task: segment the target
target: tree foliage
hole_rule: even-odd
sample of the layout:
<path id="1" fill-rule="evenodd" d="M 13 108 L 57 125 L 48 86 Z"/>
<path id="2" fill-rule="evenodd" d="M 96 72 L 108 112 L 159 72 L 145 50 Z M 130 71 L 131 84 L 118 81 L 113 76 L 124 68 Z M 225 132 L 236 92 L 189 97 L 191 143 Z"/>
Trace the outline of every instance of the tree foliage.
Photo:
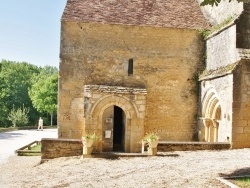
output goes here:
<path id="1" fill-rule="evenodd" d="M 38 111 L 42 113 L 45 112 L 50 114 L 51 116 L 51 124 L 52 126 L 52 122 L 53 114 L 56 112 L 57 108 L 57 101 L 58 81 L 58 72 L 56 68 L 50 67 L 45 67 L 38 76 L 37 75 L 36 81 L 32 86 L 29 91 L 29 95 L 32 101 L 33 105 Z"/>
<path id="2" fill-rule="evenodd" d="M 218 6 L 221 1 L 222 0 L 203 0 L 205 1 L 201 2 L 201 6 L 210 5 L 215 6 L 213 5 Z M 236 0 L 239 2 L 249 2 L 249 0 Z M 230 2 L 234 0 L 228 0 Z"/>
<path id="3" fill-rule="evenodd" d="M 15 109 L 14 105 L 13 104 L 13 108 L 10 112 L 8 116 L 8 121 L 9 119 L 12 123 L 13 127 L 18 127 L 27 125 L 29 122 L 28 116 L 29 110 L 29 109 L 24 107 Z"/>
<path id="4" fill-rule="evenodd" d="M 1 89 L 0 98 L 0 126 L 11 126 L 10 122 L 8 119 L 8 115 L 11 111 L 14 104 L 17 109 L 22 107 L 23 105 L 31 110 L 29 112 L 30 119 L 33 124 L 34 120 L 34 117 L 38 114 L 37 110 L 33 106 L 31 100 L 28 94 L 28 89 L 32 84 L 32 78 L 40 72 L 40 68 L 34 65 L 29 64 L 25 62 L 20 63 L 11 61 L 2 60 L 0 63 L 0 91 Z"/>
<path id="5" fill-rule="evenodd" d="M 56 112 L 57 100 L 55 96 L 57 96 L 57 76 L 58 72 L 57 68 L 49 66 L 42 67 L 38 67 L 34 65 L 29 64 L 25 62 L 17 62 L 2 60 L 0 63 L 0 126 L 8 127 L 12 125 L 14 116 L 17 116 L 21 112 L 20 109 L 24 111 L 23 106 L 28 109 L 27 116 L 29 120 L 30 125 L 36 125 L 39 116 L 44 116 L 48 113 L 52 113 Z M 28 91 L 34 87 L 38 87 L 37 84 L 41 89 L 42 94 L 35 100 L 35 102 L 31 99 Z M 46 105 L 42 108 L 35 106 L 38 101 L 43 101 Z M 47 88 L 46 92 L 43 91 Z M 15 109 L 12 108 L 15 106 Z M 43 119 L 47 119 L 46 117 Z"/>

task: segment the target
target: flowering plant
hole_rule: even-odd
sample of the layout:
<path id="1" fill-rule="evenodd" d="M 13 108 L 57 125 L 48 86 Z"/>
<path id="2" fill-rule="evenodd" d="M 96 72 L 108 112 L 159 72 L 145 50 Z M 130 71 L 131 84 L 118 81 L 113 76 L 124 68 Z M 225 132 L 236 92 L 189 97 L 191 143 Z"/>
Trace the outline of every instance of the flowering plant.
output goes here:
<path id="1" fill-rule="evenodd" d="M 150 149 L 151 148 L 156 148 L 158 144 L 159 138 L 159 137 L 156 132 L 149 132 L 148 134 L 147 132 L 142 141 L 142 143 L 143 147 L 142 145 L 143 148 L 145 144 L 146 145 L 148 145 Z"/>
<path id="2" fill-rule="evenodd" d="M 93 133 L 87 133 L 84 135 L 82 137 L 83 140 L 88 140 L 92 139 L 93 140 L 97 140 L 98 138 L 98 137 L 95 132 Z"/>
<path id="3" fill-rule="evenodd" d="M 150 132 L 146 133 L 146 134 L 143 139 L 143 141 L 148 141 L 146 142 L 154 141 L 158 141 L 159 139 L 159 137 L 156 132 Z"/>
<path id="4" fill-rule="evenodd" d="M 86 133 L 86 134 L 82 136 L 82 142 L 83 146 L 88 147 L 92 147 L 93 144 L 95 140 L 97 140 L 98 137 L 95 132 L 93 133 Z"/>

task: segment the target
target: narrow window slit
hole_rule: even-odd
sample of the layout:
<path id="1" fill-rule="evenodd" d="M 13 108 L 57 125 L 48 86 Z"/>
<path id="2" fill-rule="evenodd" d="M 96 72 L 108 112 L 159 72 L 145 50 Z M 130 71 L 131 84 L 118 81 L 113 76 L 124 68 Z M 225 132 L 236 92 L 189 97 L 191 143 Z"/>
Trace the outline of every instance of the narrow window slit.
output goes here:
<path id="1" fill-rule="evenodd" d="M 133 75 L 133 59 L 129 59 L 128 66 L 128 76 Z"/>

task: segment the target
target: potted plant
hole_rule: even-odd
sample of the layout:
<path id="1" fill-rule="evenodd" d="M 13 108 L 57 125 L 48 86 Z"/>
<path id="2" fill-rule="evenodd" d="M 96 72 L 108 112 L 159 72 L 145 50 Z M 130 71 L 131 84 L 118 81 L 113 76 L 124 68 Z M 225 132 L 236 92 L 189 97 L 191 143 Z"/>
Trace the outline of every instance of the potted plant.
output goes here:
<path id="1" fill-rule="evenodd" d="M 97 136 L 95 132 L 93 133 L 88 133 L 82 136 L 83 152 L 83 154 L 88 155 L 92 153 L 93 149 L 92 144 L 93 146 L 94 141 L 97 140 L 98 137 Z"/>
<path id="2" fill-rule="evenodd" d="M 146 134 L 143 139 L 144 144 L 146 143 L 148 146 L 148 154 L 152 155 L 156 155 L 157 151 L 158 141 L 159 143 L 159 137 L 156 132 L 150 132 L 146 133 Z"/>

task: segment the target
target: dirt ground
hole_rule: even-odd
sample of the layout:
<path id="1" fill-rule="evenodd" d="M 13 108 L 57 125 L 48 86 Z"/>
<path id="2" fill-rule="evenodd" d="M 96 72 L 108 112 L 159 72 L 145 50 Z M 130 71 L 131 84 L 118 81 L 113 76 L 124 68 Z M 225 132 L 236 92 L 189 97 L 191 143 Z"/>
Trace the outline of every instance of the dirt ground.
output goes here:
<path id="1" fill-rule="evenodd" d="M 209 187 L 213 188 L 218 187 L 222 188 L 227 186 L 216 179 L 218 177 L 235 175 L 250 174 L 250 149 L 241 149 L 237 150 L 215 151 L 207 151 L 165 152 L 153 157 L 138 157 L 130 158 L 126 157 L 109 159 L 101 158 L 87 158 L 81 159 L 81 156 L 54 159 L 39 165 L 40 157 L 23 157 L 13 156 L 9 158 L 8 162 L 0 165 L 0 187 L 9 188 L 33 188 L 64 188 L 62 187 L 83 188 L 134 188 L 138 187 L 149 188 L 155 187 L 159 188 L 180 187 L 203 187 Z"/>

